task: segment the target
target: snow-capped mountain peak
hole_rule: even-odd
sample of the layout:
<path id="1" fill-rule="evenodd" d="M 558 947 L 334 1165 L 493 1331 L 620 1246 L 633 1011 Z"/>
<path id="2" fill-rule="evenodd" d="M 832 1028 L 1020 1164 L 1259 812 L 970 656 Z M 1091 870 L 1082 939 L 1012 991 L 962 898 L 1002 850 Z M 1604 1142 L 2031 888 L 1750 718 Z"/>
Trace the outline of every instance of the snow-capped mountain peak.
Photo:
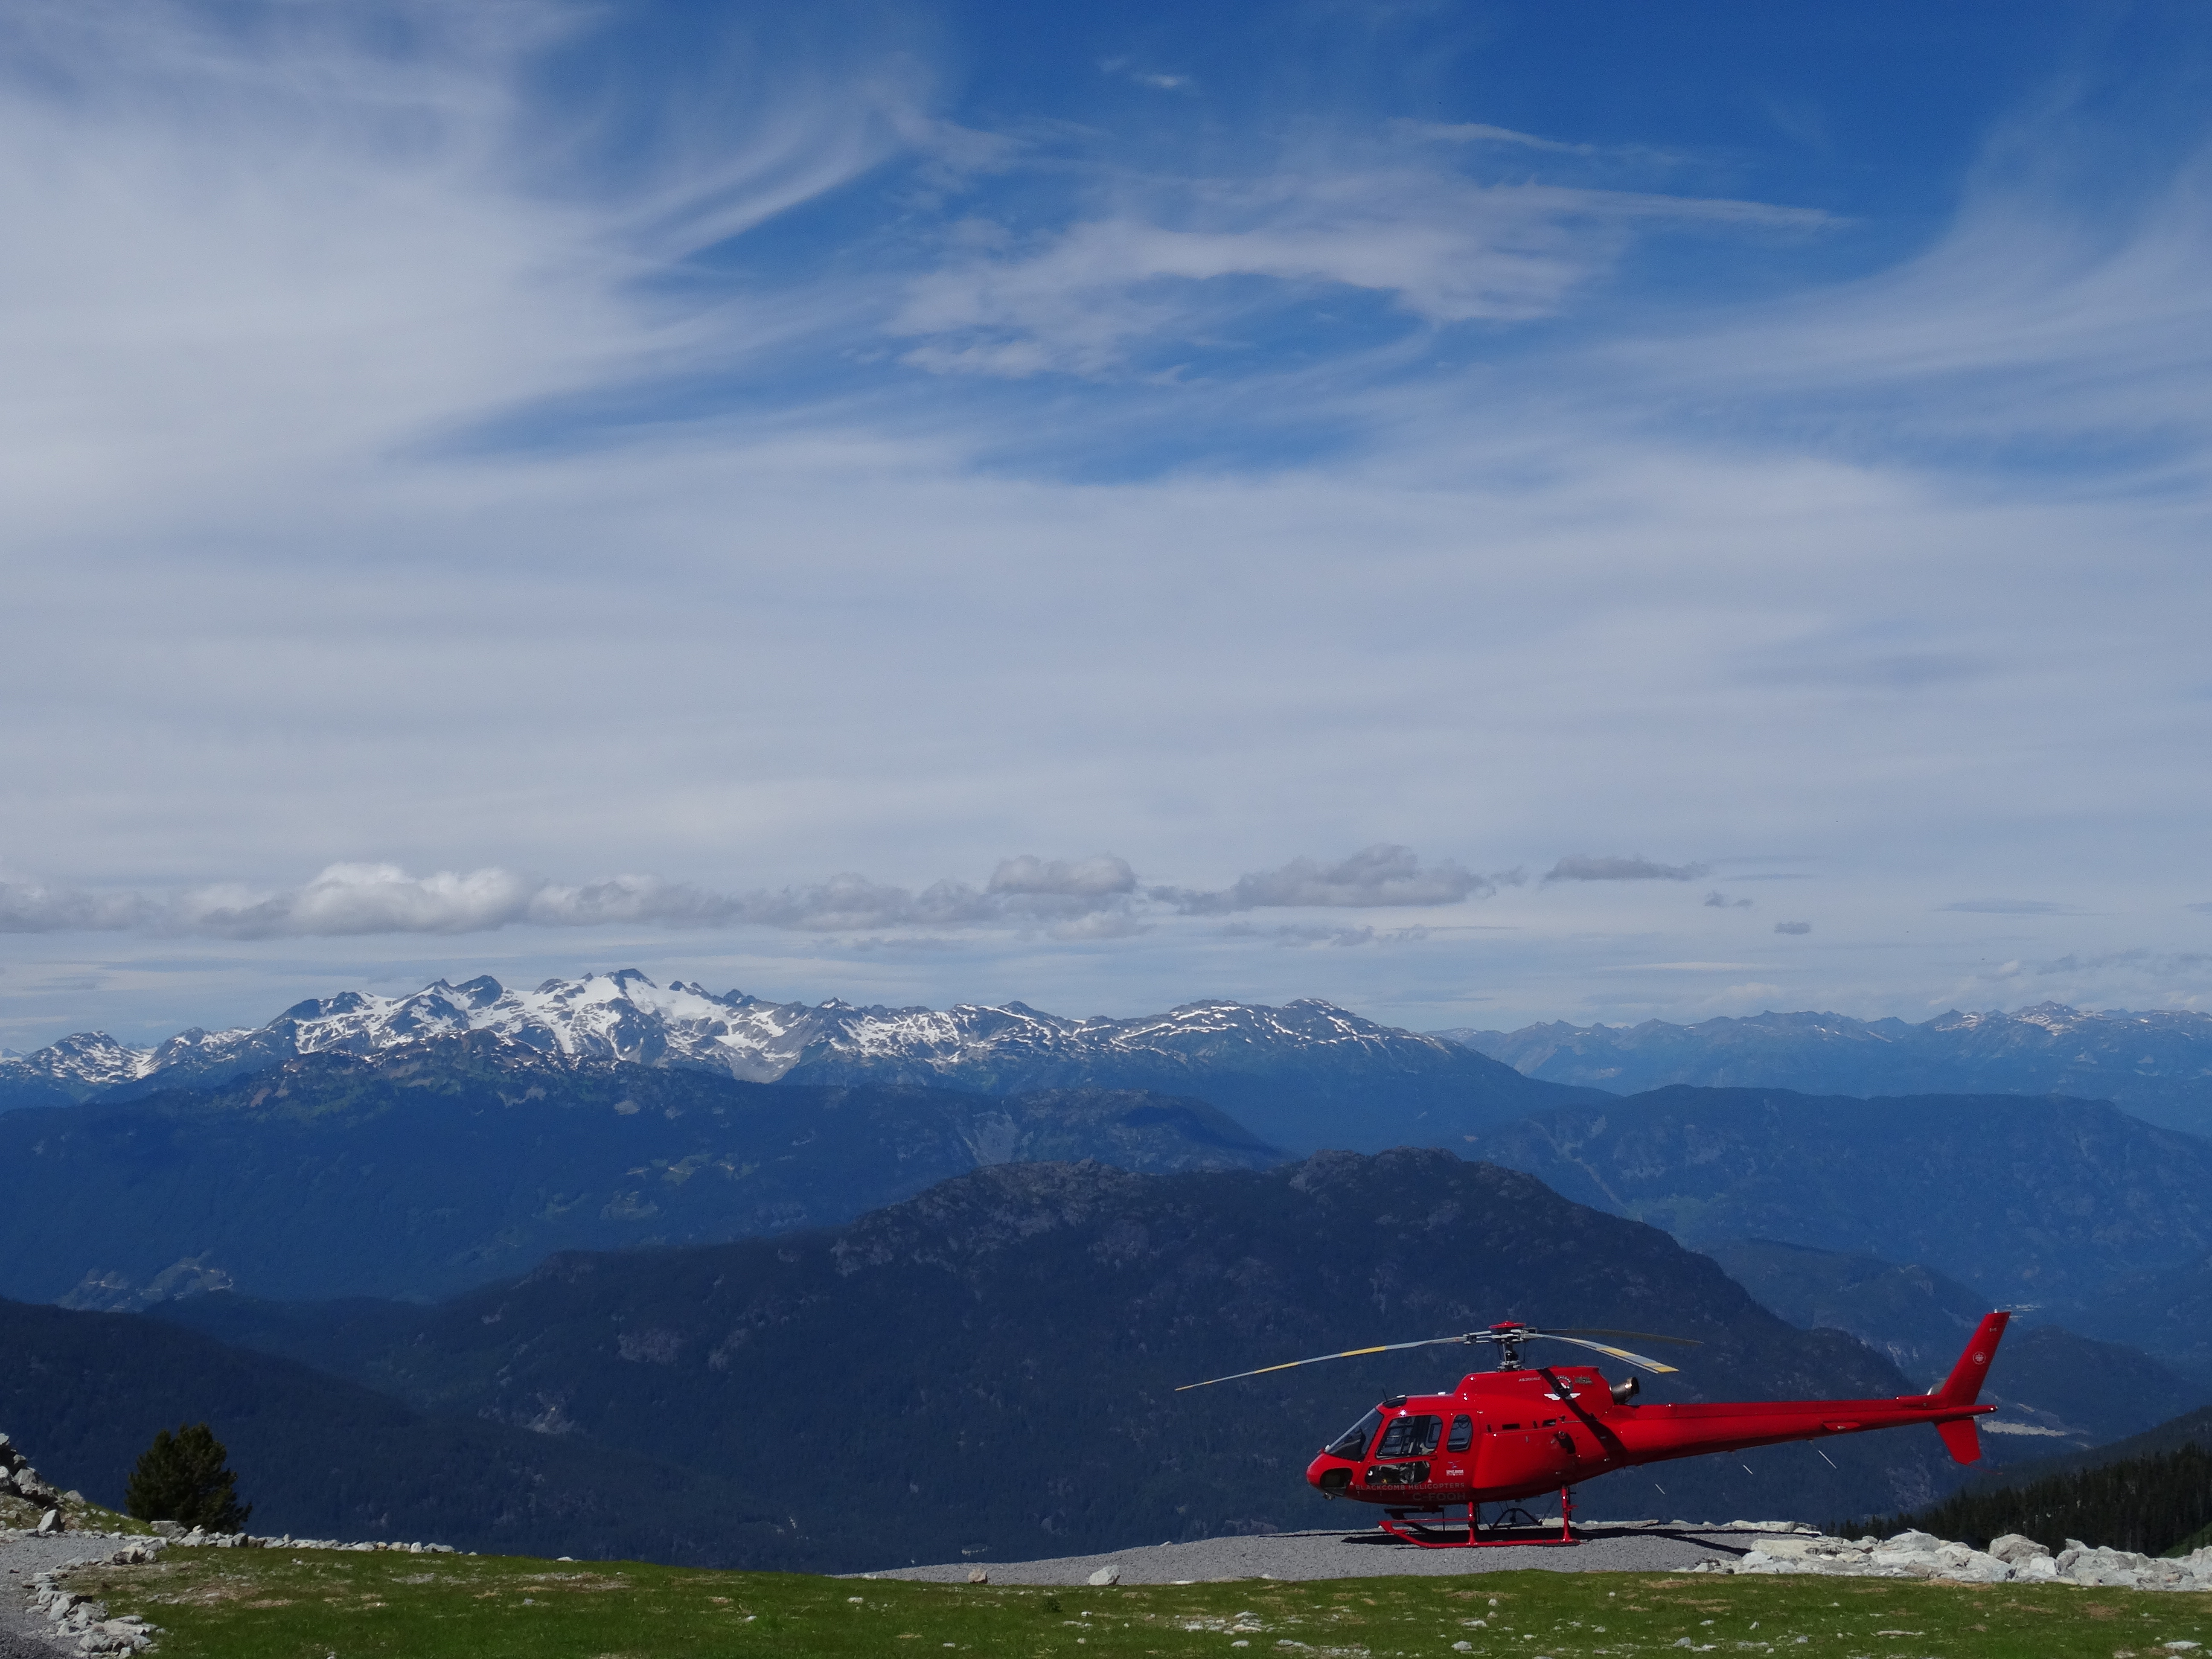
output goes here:
<path id="1" fill-rule="evenodd" d="M 1200 1063 L 1238 1071 L 1292 1050 L 1387 1049 L 1395 1044 L 1449 1054 L 1437 1041 L 1379 1025 L 1315 999 L 1273 1008 L 1217 1000 L 1193 1002 L 1146 1018 L 1068 1019 L 1013 1001 L 1000 1006 L 961 1004 L 950 1008 L 859 1006 L 834 997 L 817 1005 L 769 1002 L 737 991 L 718 994 L 679 979 L 663 987 L 634 969 L 514 989 L 485 975 L 456 984 L 442 979 L 402 996 L 355 990 L 295 1004 L 258 1030 L 186 1031 L 151 1048 L 129 1048 L 99 1032 L 75 1035 L 21 1059 L 0 1062 L 0 1077 L 45 1079 L 81 1097 L 125 1084 L 187 1083 L 266 1067 L 298 1055 L 326 1053 L 371 1055 L 451 1036 L 487 1034 L 498 1047 L 551 1059 L 712 1066 L 748 1081 L 777 1081 L 804 1067 L 814 1080 L 945 1081 L 979 1071 L 994 1080 L 1061 1073 L 1088 1060 L 1144 1058 L 1172 1072 Z"/>

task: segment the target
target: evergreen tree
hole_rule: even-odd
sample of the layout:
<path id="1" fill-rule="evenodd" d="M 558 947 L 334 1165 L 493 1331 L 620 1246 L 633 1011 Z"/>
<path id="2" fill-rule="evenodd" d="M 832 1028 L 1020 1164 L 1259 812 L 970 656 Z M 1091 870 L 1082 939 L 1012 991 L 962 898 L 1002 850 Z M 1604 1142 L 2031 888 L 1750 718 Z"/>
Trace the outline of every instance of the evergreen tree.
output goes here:
<path id="1" fill-rule="evenodd" d="M 132 1516 L 143 1520 L 169 1520 L 214 1532 L 238 1532 L 245 1528 L 252 1506 L 239 1504 L 235 1474 L 226 1467 L 227 1449 L 205 1422 L 189 1426 L 180 1425 L 174 1435 L 161 1430 L 138 1461 L 128 1483 L 125 1507 Z"/>
<path id="2" fill-rule="evenodd" d="M 2057 1550 L 2069 1539 L 2148 1554 L 2182 1553 L 2212 1540 L 2212 1454 L 2192 1441 L 2172 1451 L 2045 1476 L 2018 1486 L 1968 1489 L 1917 1512 L 1842 1523 L 1844 1535 L 1869 1532 L 1881 1537 L 1913 1528 L 1984 1548 L 1994 1537 L 2010 1533 L 2023 1534 Z"/>

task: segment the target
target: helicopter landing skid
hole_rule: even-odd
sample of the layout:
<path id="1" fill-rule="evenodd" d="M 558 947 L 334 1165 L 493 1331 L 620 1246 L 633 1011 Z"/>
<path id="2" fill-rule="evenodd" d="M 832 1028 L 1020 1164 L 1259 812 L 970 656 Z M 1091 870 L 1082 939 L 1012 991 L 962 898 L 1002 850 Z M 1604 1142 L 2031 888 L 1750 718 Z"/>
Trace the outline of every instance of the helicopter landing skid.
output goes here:
<path id="1" fill-rule="evenodd" d="M 1479 1506 L 1472 1503 L 1418 1512 L 1420 1516 L 1435 1516 L 1435 1522 L 1411 1519 L 1417 1511 L 1387 1510 L 1379 1525 L 1394 1536 L 1423 1548 L 1533 1547 L 1572 1546 L 1582 1541 L 1572 1534 L 1572 1501 L 1571 1489 L 1561 1489 L 1562 1529 L 1558 1535 L 1533 1538 L 1485 1537 L 1479 1519 Z M 1495 1534 L 1518 1522 L 1525 1527 L 1539 1524 L 1534 1517 L 1517 1507 L 1505 1510 L 1487 1529 Z M 1447 1509 L 1465 1507 L 1465 1520 L 1455 1522 L 1446 1519 Z M 1450 1532 L 1466 1531 L 1465 1538 L 1437 1536 L 1438 1526 Z"/>

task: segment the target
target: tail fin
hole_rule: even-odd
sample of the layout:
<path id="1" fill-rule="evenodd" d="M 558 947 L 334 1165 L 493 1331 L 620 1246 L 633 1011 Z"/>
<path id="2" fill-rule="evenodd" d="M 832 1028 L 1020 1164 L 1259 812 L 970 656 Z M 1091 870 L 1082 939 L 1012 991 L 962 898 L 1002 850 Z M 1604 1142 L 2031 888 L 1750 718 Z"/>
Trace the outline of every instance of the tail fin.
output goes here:
<path id="1" fill-rule="evenodd" d="M 2011 1315 L 2005 1311 L 1993 1311 L 1984 1317 L 1944 1384 L 1933 1396 L 1942 1406 L 1970 1406 L 1976 1401 Z"/>
<path id="2" fill-rule="evenodd" d="M 1947 1449 L 1954 1461 L 1962 1465 L 1980 1460 L 1982 1454 L 1976 1423 L 1972 1418 L 1962 1418 L 1938 1423 L 1936 1427 Z"/>

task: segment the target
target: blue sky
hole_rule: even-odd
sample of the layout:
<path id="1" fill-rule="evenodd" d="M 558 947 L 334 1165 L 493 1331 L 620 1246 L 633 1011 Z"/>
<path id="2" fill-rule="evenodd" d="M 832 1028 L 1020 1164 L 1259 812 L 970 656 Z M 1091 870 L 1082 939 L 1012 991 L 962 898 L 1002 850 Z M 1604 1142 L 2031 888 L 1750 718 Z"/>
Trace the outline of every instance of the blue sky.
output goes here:
<path id="1" fill-rule="evenodd" d="M 1831 1009 L 1919 1018 L 1949 1006 L 2200 1006 L 2212 990 L 2207 823 L 2208 34 L 2200 7 L 1368 6 L 114 6 L 28 0 L 0 21 L 0 422 L 9 650 L 0 657 L 0 1043 L 261 1020 L 300 995 L 488 971 L 518 981 L 618 965 L 805 1000 L 998 1001 L 1126 1014 L 1204 995 L 1322 996 L 1415 1027 Z"/>

